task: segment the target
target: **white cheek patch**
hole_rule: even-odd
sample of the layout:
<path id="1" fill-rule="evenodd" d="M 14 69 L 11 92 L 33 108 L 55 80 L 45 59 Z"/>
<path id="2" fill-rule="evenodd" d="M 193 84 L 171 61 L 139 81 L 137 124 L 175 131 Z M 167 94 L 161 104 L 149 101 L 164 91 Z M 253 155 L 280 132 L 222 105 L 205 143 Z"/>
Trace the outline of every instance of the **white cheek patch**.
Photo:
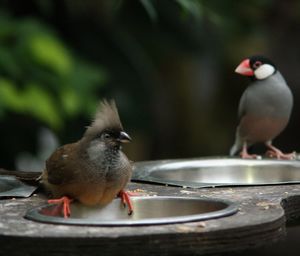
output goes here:
<path id="1" fill-rule="evenodd" d="M 262 65 L 254 71 L 254 74 L 257 79 L 260 80 L 264 79 L 270 76 L 275 72 L 275 68 L 271 65 L 267 64 L 264 64 Z"/>
<path id="2" fill-rule="evenodd" d="M 105 147 L 104 143 L 102 143 L 96 140 L 92 140 L 94 141 L 91 141 L 87 149 L 88 156 L 91 161 L 97 162 L 102 160 L 104 154 L 103 153 L 105 149 Z"/>

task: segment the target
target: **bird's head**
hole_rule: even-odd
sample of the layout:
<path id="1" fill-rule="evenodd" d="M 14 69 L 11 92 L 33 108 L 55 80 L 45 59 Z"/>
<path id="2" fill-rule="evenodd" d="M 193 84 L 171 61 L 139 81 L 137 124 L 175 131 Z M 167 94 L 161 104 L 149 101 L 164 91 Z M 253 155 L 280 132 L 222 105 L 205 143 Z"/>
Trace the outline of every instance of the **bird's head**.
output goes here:
<path id="1" fill-rule="evenodd" d="M 236 73 L 246 76 L 248 76 L 256 80 L 262 80 L 267 78 L 275 73 L 277 69 L 275 65 L 268 59 L 262 56 L 253 56 L 243 60 L 235 70 Z"/>
<path id="2" fill-rule="evenodd" d="M 93 141 L 100 143 L 102 143 L 107 146 L 110 147 L 115 148 L 113 147 L 118 147 L 123 143 L 127 143 L 131 141 L 131 138 L 125 131 L 112 128 L 113 129 L 108 129 L 103 131 L 99 134 L 98 134 L 94 137 Z"/>
<path id="3" fill-rule="evenodd" d="M 113 101 L 108 102 L 105 100 L 99 103 L 99 105 L 96 113 L 95 118 L 91 125 L 87 129 L 84 135 L 84 140 L 89 143 L 89 147 L 101 150 L 105 147 L 112 148 L 120 148 L 121 143 L 126 143 L 131 141 L 130 137 L 123 129 L 119 116 L 115 102 Z"/>

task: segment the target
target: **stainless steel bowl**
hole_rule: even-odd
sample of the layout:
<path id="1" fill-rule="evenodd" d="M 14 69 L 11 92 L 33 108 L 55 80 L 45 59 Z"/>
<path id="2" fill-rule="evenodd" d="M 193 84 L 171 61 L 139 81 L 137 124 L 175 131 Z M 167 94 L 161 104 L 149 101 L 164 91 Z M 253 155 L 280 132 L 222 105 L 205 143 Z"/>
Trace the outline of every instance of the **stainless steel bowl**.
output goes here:
<path id="1" fill-rule="evenodd" d="M 134 169 L 133 180 L 140 181 L 145 181 L 166 184 L 196 188 L 205 187 L 243 185 L 260 185 L 279 184 L 300 183 L 300 161 L 263 160 L 251 160 L 227 158 L 218 158 L 216 159 L 169 160 L 142 162 L 136 164 Z"/>
<path id="2" fill-rule="evenodd" d="M 143 225 L 164 224 L 197 221 L 227 216 L 237 212 L 237 205 L 228 201 L 207 199 L 190 197 L 178 197 L 154 196 L 152 197 L 132 197 L 132 201 L 134 209 L 133 214 L 129 216 L 126 208 L 124 208 L 120 200 L 116 199 L 111 203 L 105 207 L 90 207 L 77 203 L 71 204 L 71 215 L 68 219 L 63 218 L 60 210 L 58 211 L 56 206 L 48 205 L 36 208 L 28 211 L 25 217 L 29 219 L 41 222 L 62 224 L 85 225 L 113 226 L 136 225 Z"/>
<path id="3" fill-rule="evenodd" d="M 23 183 L 17 179 L 13 176 L 10 176 L 0 175 L 0 198 L 5 197 L 3 198 L 12 197 L 29 197 L 37 188 L 38 187 L 28 185 Z"/>

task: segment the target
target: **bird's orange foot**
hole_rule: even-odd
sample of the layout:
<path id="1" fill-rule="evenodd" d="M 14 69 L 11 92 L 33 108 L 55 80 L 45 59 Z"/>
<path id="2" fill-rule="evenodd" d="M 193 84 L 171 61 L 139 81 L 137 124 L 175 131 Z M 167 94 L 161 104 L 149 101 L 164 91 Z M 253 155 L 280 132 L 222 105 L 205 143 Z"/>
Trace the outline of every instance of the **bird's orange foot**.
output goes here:
<path id="1" fill-rule="evenodd" d="M 54 199 L 48 200 L 48 203 L 51 204 L 56 204 L 60 207 L 62 207 L 62 211 L 64 218 L 68 218 L 71 215 L 70 204 L 73 200 L 69 198 L 66 196 L 63 197 L 59 199 Z"/>
<path id="2" fill-rule="evenodd" d="M 266 152 L 266 156 L 271 157 L 269 158 L 274 158 L 282 160 L 294 160 L 296 158 L 296 154 L 295 152 L 289 153 L 284 153 L 280 150 L 276 148 L 272 149 L 274 148 L 271 149 Z"/>
<path id="3" fill-rule="evenodd" d="M 133 207 L 130 197 L 132 194 L 129 192 L 127 192 L 123 190 L 121 190 L 118 195 L 120 198 L 121 196 L 121 200 L 124 206 L 128 205 L 128 215 L 131 215 L 133 212 Z"/>

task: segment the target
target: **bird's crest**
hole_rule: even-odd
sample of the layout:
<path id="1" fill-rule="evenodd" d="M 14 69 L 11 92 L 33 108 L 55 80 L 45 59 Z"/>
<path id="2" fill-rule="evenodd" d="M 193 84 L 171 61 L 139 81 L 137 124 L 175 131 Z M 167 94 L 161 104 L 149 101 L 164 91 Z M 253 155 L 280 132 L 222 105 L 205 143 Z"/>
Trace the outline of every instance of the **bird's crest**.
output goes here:
<path id="1" fill-rule="evenodd" d="M 109 101 L 105 100 L 104 100 L 99 103 L 95 116 L 95 118 L 91 125 L 87 127 L 87 129 L 85 133 L 85 136 L 89 137 L 93 137 L 97 134 L 98 134 L 107 129 L 118 130 L 123 130 L 123 129 L 119 116 L 116 104 L 114 100 Z"/>

